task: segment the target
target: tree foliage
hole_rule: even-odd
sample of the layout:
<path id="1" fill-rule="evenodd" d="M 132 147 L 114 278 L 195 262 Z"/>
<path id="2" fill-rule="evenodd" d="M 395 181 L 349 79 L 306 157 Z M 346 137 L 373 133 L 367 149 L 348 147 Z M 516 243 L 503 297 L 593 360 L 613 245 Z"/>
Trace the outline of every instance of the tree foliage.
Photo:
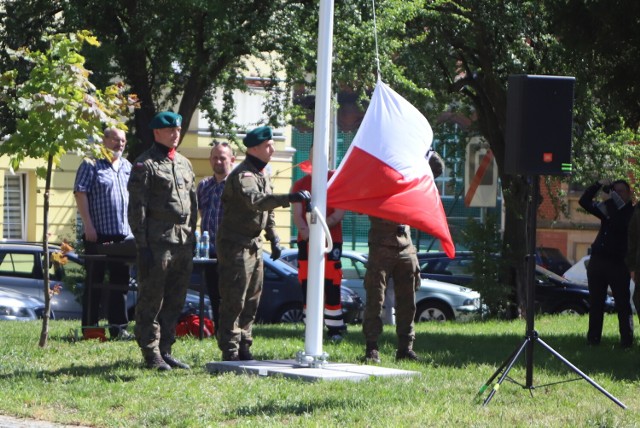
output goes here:
<path id="1" fill-rule="evenodd" d="M 133 154 L 152 142 L 152 135 L 147 125 L 157 110 L 177 108 L 185 123 L 190 122 L 196 109 L 201 108 L 212 121 L 215 132 L 233 136 L 238 127 L 232 122 L 234 110 L 232 91 L 247 89 L 247 77 L 256 78 L 251 83 L 268 89 L 263 123 L 275 125 L 284 123 L 287 94 L 290 89 L 288 83 L 302 76 L 305 70 L 299 64 L 309 60 L 308 53 L 300 48 L 306 46 L 307 28 L 303 24 L 314 2 L 286 0 L 274 2 L 256 1 L 231 2 L 224 0 L 196 0 L 143 2 L 90 0 L 83 2 L 72 2 L 65 7 L 65 25 L 71 28 L 90 28 L 103 42 L 101 49 L 89 54 L 92 67 L 106 80 L 120 75 L 140 98 L 141 108 L 136 111 L 134 122 L 135 135 L 142 144 L 141 148 L 129 147 Z M 215 105 L 216 95 L 222 95 L 225 102 L 221 105 Z M 278 77 L 276 81 L 259 79 L 263 77 Z M 289 80 L 277 84 L 286 74 Z"/>
<path id="2" fill-rule="evenodd" d="M 28 80 L 17 84 L 18 69 L 9 70 L 1 75 L 3 101 L 17 115 L 16 130 L 5 139 L 0 147 L 0 154 L 10 155 L 12 169 L 17 170 L 25 158 L 45 159 L 52 158 L 54 164 L 58 165 L 62 154 L 73 152 L 80 154 L 95 153 L 99 150 L 102 131 L 104 124 L 122 127 L 127 118 L 131 104 L 135 103 L 135 99 L 124 96 L 122 83 L 110 86 L 103 90 L 97 89 L 89 79 L 91 72 L 84 67 L 85 59 L 79 52 L 83 44 L 99 45 L 98 40 L 87 31 L 74 34 L 49 37 L 50 47 L 45 51 L 32 51 L 25 48 L 10 52 L 15 62 L 25 61 L 30 71 Z M 40 178 L 45 178 L 46 169 L 41 168 L 37 171 Z"/>
<path id="3" fill-rule="evenodd" d="M 635 22 L 637 0 L 516 0 L 496 1 L 476 0 L 377 0 L 374 16 L 373 2 L 345 0 L 335 3 L 334 34 L 334 80 L 336 88 L 351 88 L 365 101 L 379 75 L 434 121 L 442 111 L 449 110 L 474 118 L 475 130 L 489 143 L 497 161 L 506 204 L 504 253 L 512 256 L 513 265 L 506 282 L 523 284 L 525 223 L 522 208 L 527 200 L 526 177 L 504 174 L 507 78 L 511 74 L 576 75 L 573 182 L 583 184 L 603 176 L 637 176 L 636 166 L 626 161 L 638 157 L 638 146 L 629 144 L 635 137 L 640 115 L 635 80 L 640 32 Z M 300 83 L 307 82 L 301 96 L 312 94 L 313 82 L 307 78 L 315 72 L 318 17 L 318 0 L 243 1 L 211 0 L 156 1 L 152 2 L 86 0 L 82 2 L 29 0 L 5 1 L 7 13 L 3 22 L 16 23 L 11 16 L 33 16 L 33 30 L 64 31 L 91 28 L 104 43 L 86 54 L 99 82 L 107 82 L 119 75 L 141 99 L 141 109 L 136 111 L 133 125 L 140 147 L 134 147 L 137 138 L 130 138 L 133 156 L 152 141 L 147 126 L 155 111 L 175 106 L 188 124 L 198 106 L 213 121 L 213 131 L 232 136 L 239 128 L 231 122 L 234 116 L 233 91 L 247 89 L 247 77 L 276 77 L 285 81 L 255 79 L 252 83 L 269 89 L 263 123 L 277 125 L 302 113 L 290 109 L 288 93 Z M 22 37 L 8 37 L 13 43 Z M 31 35 L 26 41 L 36 43 Z"/>
<path id="4" fill-rule="evenodd" d="M 637 59 L 640 55 L 640 27 L 637 20 L 640 15 L 640 3 L 633 0 L 564 0 L 549 3 L 553 29 L 566 49 L 566 61 L 571 63 L 578 80 L 588 80 L 593 90 L 590 96 L 606 112 L 603 116 L 609 120 L 605 123 L 614 129 L 618 129 L 622 123 L 636 131 L 640 126 L 640 87 L 637 83 L 637 77 L 640 72 L 640 64 Z"/>
<path id="5" fill-rule="evenodd" d="M 130 109 L 135 103 L 135 97 L 125 97 L 123 83 L 112 85 L 103 90 L 98 89 L 89 81 L 90 71 L 84 67 L 85 59 L 80 53 L 83 44 L 99 45 L 97 39 L 87 30 L 72 34 L 50 36 L 43 41 L 48 48 L 44 51 L 24 49 L 8 52 L 16 64 L 24 61 L 24 66 L 6 71 L 0 76 L 0 97 L 16 119 L 15 131 L 8 135 L 0 145 L 0 154 L 9 156 L 12 170 L 18 170 L 25 158 L 42 159 L 46 163 L 36 169 L 38 176 L 46 180 L 44 196 L 44 221 L 43 240 L 45 259 L 43 265 L 46 273 L 49 265 L 48 240 L 48 222 L 49 194 L 52 169 L 59 164 L 61 156 L 68 152 L 84 154 L 98 154 L 103 126 L 123 126 Z M 39 346 L 46 346 L 48 335 L 48 324 L 50 308 L 49 277 L 45 273 L 44 278 L 45 313 Z M 28 78 L 23 82 L 15 81 L 22 70 L 29 70 Z"/>
<path id="6" fill-rule="evenodd" d="M 395 82 L 394 86 L 433 120 L 446 109 L 474 118 L 475 131 L 489 143 L 497 161 L 506 208 L 506 219 L 502 252 L 511 259 L 501 277 L 504 282 L 518 285 L 518 298 L 523 307 L 525 276 L 525 207 L 530 196 L 527 192 L 527 176 L 504 174 L 507 84 L 508 76 L 514 74 L 567 75 L 576 77 L 573 150 L 574 174 L 563 179 L 581 185 L 602 177 L 638 176 L 638 165 L 629 161 L 639 156 L 634 127 L 629 130 L 628 123 L 633 124 L 639 98 L 615 97 L 607 95 L 612 87 L 619 93 L 635 86 L 631 79 L 622 79 L 607 75 L 607 70 L 617 70 L 620 77 L 629 63 L 627 54 L 622 54 L 614 46 L 628 46 L 630 52 L 635 52 L 640 43 L 630 46 L 630 34 L 634 42 L 640 42 L 633 19 L 616 20 L 621 10 L 639 8 L 630 0 L 616 0 L 616 11 L 608 11 L 604 1 L 569 0 L 560 1 L 409 0 L 377 1 L 378 38 L 381 42 L 381 71 L 385 80 Z M 570 35 L 571 29 L 580 26 L 585 13 L 592 23 L 604 23 L 603 28 L 583 39 Z M 371 82 L 371 61 L 359 67 L 357 61 L 351 61 L 352 77 Z M 364 39 L 371 30 L 371 25 L 360 25 L 354 29 Z M 360 57 L 360 51 L 341 51 L 342 55 Z M 615 22 L 623 23 L 624 28 L 606 32 Z M 581 13 L 579 17 L 571 16 L 576 7 Z"/>
<path id="7" fill-rule="evenodd" d="M 498 257 L 502 249 L 502 241 L 499 228 L 499 220 L 496 215 L 488 215 L 481 223 L 469 218 L 467 226 L 462 234 L 461 238 L 465 245 L 473 254 L 473 259 L 470 266 L 470 270 L 473 275 L 470 287 L 480 292 L 482 299 L 482 303 L 488 306 L 490 315 L 494 317 L 504 317 L 512 311 L 513 299 L 510 288 L 499 282 L 499 278 L 504 258 Z"/>

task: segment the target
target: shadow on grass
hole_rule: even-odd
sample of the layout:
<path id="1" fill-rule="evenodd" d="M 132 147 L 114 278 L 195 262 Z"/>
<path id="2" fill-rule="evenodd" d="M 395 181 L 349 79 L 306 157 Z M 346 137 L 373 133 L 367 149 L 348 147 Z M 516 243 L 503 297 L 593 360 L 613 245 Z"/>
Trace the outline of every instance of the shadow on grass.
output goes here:
<path id="1" fill-rule="evenodd" d="M 419 365 L 464 368 L 471 365 L 487 365 L 497 368 L 525 341 L 525 331 L 520 334 L 467 334 L 429 331 L 417 333 L 413 349 L 423 358 Z M 640 374 L 637 370 L 637 357 L 638 345 L 630 349 L 621 349 L 614 337 L 604 337 L 600 346 L 587 346 L 584 334 L 555 334 L 542 332 L 539 338 L 589 377 L 608 376 L 615 380 L 640 381 Z M 534 371 L 541 368 L 550 374 L 564 375 L 575 373 L 539 343 L 534 342 Z M 386 329 L 380 337 L 378 343 L 383 354 L 383 365 L 394 364 L 392 356 L 397 344 L 397 338 L 394 331 Z M 274 339 L 284 339 L 291 336 L 291 330 L 275 326 L 262 326 L 256 336 Z M 341 346 L 350 344 L 360 347 L 364 353 L 365 340 L 360 326 L 350 326 L 350 331 L 345 337 Z M 519 357 L 513 368 L 525 368 L 525 351 Z M 494 370 L 489 370 L 485 373 L 476 373 L 480 378 L 491 375 Z"/>
<path id="2" fill-rule="evenodd" d="M 484 364 L 498 366 L 510 356 L 525 340 L 524 332 L 521 336 L 515 335 L 475 335 L 430 333 L 417 338 L 414 348 L 419 352 L 429 355 L 431 364 L 458 367 L 464 367 L 471 364 Z M 580 370 L 589 376 L 603 374 L 617 380 L 628 380 L 635 381 L 640 379 L 636 366 L 637 354 L 633 349 L 621 349 L 616 342 L 604 339 L 600 346 L 587 346 L 584 334 L 566 335 L 541 334 L 540 339 Z M 538 342 L 534 342 L 534 368 L 543 369 L 549 372 L 559 373 L 574 372 Z M 518 357 L 516 367 L 525 365 L 525 352 Z"/>
<path id="3" fill-rule="evenodd" d="M 324 399 L 316 399 L 312 402 L 287 402 L 280 400 L 268 400 L 248 406 L 242 406 L 229 411 L 225 412 L 226 416 L 235 417 L 275 416 L 282 415 L 295 415 L 312 414 L 318 410 L 351 407 L 344 399 L 322 398 Z"/>
<path id="4" fill-rule="evenodd" d="M 94 377 L 110 382 L 128 382 L 136 380 L 137 376 L 129 374 L 123 374 L 123 372 L 127 372 L 133 369 L 139 369 L 142 374 L 142 366 L 132 361 L 119 361 L 112 364 L 98 365 L 89 366 L 83 365 L 78 365 L 62 368 L 55 370 L 41 370 L 37 371 L 29 370 L 16 370 L 10 373 L 0 374 L 0 381 L 5 380 L 9 380 L 24 377 L 33 377 L 38 379 L 42 379 L 62 377 Z"/>

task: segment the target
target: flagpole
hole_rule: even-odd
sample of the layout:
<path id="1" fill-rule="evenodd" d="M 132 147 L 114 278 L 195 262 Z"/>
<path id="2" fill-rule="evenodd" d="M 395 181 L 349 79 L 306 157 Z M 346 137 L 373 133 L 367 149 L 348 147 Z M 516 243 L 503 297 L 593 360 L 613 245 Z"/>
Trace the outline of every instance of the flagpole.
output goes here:
<path id="1" fill-rule="evenodd" d="M 326 198 L 328 163 L 328 149 L 331 129 L 330 122 L 332 57 L 334 0 L 320 0 L 319 21 L 316 93 L 315 98 L 315 108 L 311 204 L 317 208 L 323 217 L 326 215 Z M 324 296 L 324 263 L 325 233 L 319 221 L 313 218 L 313 213 L 310 225 L 307 301 L 305 340 L 305 351 L 306 361 L 317 366 L 323 364 L 327 356 L 323 351 L 322 344 Z"/>

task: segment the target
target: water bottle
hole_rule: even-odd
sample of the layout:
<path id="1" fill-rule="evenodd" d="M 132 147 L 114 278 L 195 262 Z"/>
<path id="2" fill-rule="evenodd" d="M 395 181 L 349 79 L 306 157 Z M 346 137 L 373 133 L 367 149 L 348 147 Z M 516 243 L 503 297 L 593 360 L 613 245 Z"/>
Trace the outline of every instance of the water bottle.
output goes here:
<path id="1" fill-rule="evenodd" d="M 204 259 L 208 259 L 209 257 L 209 248 L 210 244 L 209 239 L 209 235 L 208 231 L 204 231 L 202 237 L 202 243 L 200 251 L 201 251 L 200 257 Z"/>
<path id="2" fill-rule="evenodd" d="M 196 258 L 200 258 L 201 254 L 201 240 L 200 233 L 199 231 L 195 231 L 195 250 L 194 257 Z"/>

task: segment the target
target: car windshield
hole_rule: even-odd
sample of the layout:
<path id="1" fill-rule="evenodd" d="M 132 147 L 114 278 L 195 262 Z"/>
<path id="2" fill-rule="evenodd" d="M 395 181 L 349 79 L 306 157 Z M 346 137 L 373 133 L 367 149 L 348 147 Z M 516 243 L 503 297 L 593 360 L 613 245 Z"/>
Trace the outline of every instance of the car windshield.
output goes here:
<path id="1" fill-rule="evenodd" d="M 280 260 L 273 261 L 269 259 L 272 264 L 280 271 L 285 274 L 290 275 L 297 275 L 297 270 L 288 263 Z M 264 260 L 266 260 L 270 257 L 270 253 L 264 252 L 264 257 L 263 255 Z"/>
<path id="2" fill-rule="evenodd" d="M 343 279 L 351 280 L 354 279 L 364 279 L 366 272 L 366 264 L 361 260 L 347 256 L 343 254 L 341 260 Z"/>

